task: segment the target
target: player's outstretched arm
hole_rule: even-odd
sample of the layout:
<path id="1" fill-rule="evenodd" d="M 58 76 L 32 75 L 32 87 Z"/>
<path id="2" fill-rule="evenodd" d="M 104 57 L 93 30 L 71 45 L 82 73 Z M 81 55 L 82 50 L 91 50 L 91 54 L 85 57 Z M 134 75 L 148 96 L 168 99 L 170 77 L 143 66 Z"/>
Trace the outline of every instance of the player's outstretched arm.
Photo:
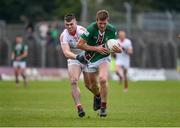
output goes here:
<path id="1" fill-rule="evenodd" d="M 66 58 L 71 59 L 75 59 L 76 57 L 76 55 L 70 51 L 70 47 L 69 47 L 68 43 L 64 43 L 62 44 L 61 42 L 61 47 L 64 54 Z"/>
<path id="2" fill-rule="evenodd" d="M 87 51 L 94 51 L 98 52 L 102 54 L 108 54 L 109 53 L 107 48 L 103 47 L 102 45 L 98 46 L 91 46 L 86 43 L 86 40 L 85 40 L 81 38 L 80 39 L 77 44 L 77 48 Z"/>

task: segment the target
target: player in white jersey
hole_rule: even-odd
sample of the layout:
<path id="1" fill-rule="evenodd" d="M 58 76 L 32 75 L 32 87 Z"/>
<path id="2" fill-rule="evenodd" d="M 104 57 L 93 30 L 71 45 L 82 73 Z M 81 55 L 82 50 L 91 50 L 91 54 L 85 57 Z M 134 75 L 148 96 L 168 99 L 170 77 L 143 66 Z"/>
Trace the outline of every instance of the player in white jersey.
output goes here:
<path id="1" fill-rule="evenodd" d="M 123 49 L 123 52 L 121 53 L 116 53 L 116 72 L 119 77 L 120 81 L 122 81 L 123 79 L 124 83 L 124 90 L 125 92 L 128 91 L 128 80 L 127 75 L 128 69 L 130 66 L 130 55 L 133 54 L 133 49 L 132 44 L 130 40 L 126 38 L 126 34 L 125 31 L 121 30 L 118 33 L 118 39 L 117 39 Z"/>
<path id="2" fill-rule="evenodd" d="M 84 57 L 84 51 L 81 50 L 76 48 L 76 44 L 81 35 L 82 34 L 87 30 L 83 27 L 78 25 L 77 24 L 76 18 L 74 14 L 66 14 L 64 18 L 64 22 L 65 28 L 60 37 L 61 47 L 65 56 L 66 56 L 68 63 L 68 71 L 69 77 L 71 84 L 72 96 L 73 98 L 78 111 L 78 115 L 81 117 L 85 116 L 85 113 L 83 109 L 82 105 L 80 101 L 80 90 L 78 86 L 78 82 L 81 72 L 83 72 L 84 77 L 84 81 L 87 88 L 95 95 L 100 96 L 100 94 L 98 85 L 97 83 L 94 87 L 92 84 L 94 83 L 90 82 L 90 78 L 89 78 L 91 74 L 89 74 L 83 71 L 84 67 L 85 69 L 85 64 L 87 64 L 87 62 L 85 58 Z M 100 101 L 99 102 L 100 104 Z"/>

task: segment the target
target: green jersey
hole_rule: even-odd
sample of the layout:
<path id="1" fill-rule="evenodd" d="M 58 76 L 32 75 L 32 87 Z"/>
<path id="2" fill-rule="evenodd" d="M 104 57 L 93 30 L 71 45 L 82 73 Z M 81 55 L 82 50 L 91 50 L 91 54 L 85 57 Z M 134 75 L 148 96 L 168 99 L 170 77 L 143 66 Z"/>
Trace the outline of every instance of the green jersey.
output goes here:
<path id="1" fill-rule="evenodd" d="M 115 39 L 116 37 L 116 30 L 114 26 L 110 24 L 107 24 L 105 31 L 102 33 L 100 32 L 96 22 L 94 22 L 87 27 L 87 32 L 85 32 L 85 33 L 81 35 L 81 39 L 82 38 L 87 41 L 87 44 L 91 46 L 97 46 L 106 44 L 107 40 L 111 39 Z M 90 61 L 91 62 L 95 62 L 105 57 L 109 56 L 109 54 L 104 55 L 94 51 L 86 51 L 85 54 L 86 59 Z"/>
<path id="2" fill-rule="evenodd" d="M 13 46 L 13 50 L 15 57 L 15 58 L 22 55 L 24 52 L 28 50 L 28 46 L 24 43 L 18 43 L 20 44 L 16 44 Z M 26 61 L 27 59 L 27 57 L 22 57 L 24 58 L 20 58 L 22 59 L 18 61 Z"/>

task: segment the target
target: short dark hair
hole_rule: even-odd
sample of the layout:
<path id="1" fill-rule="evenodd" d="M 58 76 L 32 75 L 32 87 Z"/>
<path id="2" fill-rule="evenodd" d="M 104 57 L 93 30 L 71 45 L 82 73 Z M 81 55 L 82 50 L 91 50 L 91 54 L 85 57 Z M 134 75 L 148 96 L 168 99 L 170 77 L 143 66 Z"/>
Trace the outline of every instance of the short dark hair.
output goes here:
<path id="1" fill-rule="evenodd" d="M 126 30 L 125 29 L 119 28 L 118 30 L 118 34 L 120 31 L 124 31 L 126 34 Z"/>
<path id="2" fill-rule="evenodd" d="M 96 20 L 104 20 L 109 19 L 109 12 L 106 10 L 99 10 L 96 14 Z"/>
<path id="3" fill-rule="evenodd" d="M 68 13 L 70 14 L 66 14 L 64 17 L 64 20 L 68 22 L 69 22 L 74 19 L 76 19 L 76 18 L 75 14 L 71 13 Z"/>
<path id="4" fill-rule="evenodd" d="M 19 34 L 17 35 L 15 36 L 17 37 L 21 37 L 22 38 L 24 37 L 20 34 Z"/>

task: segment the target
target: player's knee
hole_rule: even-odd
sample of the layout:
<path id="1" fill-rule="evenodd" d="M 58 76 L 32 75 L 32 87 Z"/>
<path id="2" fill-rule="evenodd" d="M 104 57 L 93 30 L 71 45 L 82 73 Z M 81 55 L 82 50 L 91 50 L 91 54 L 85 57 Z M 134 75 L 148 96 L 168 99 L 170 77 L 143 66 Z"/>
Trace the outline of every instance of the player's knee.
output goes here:
<path id="1" fill-rule="evenodd" d="M 85 87 L 91 90 L 92 89 L 92 85 L 90 84 L 85 83 Z"/>
<path id="2" fill-rule="evenodd" d="M 124 75 L 123 79 L 124 77 L 124 80 L 127 80 L 128 79 L 126 75 Z"/>
<path id="3" fill-rule="evenodd" d="M 89 83 L 85 83 L 85 87 L 91 91 L 93 90 L 93 84 L 88 82 Z"/>
<path id="4" fill-rule="evenodd" d="M 25 73 L 21 73 L 21 75 L 23 78 L 26 77 Z"/>
<path id="5" fill-rule="evenodd" d="M 107 78 L 103 76 L 100 76 L 99 79 L 100 84 L 106 84 L 107 82 Z"/>
<path id="6" fill-rule="evenodd" d="M 97 91 L 99 91 L 99 86 L 97 84 L 93 84 L 95 85 L 92 85 L 92 90 Z"/>
<path id="7" fill-rule="evenodd" d="M 71 81 L 71 85 L 77 85 L 78 81 L 77 79 L 72 79 Z"/>

